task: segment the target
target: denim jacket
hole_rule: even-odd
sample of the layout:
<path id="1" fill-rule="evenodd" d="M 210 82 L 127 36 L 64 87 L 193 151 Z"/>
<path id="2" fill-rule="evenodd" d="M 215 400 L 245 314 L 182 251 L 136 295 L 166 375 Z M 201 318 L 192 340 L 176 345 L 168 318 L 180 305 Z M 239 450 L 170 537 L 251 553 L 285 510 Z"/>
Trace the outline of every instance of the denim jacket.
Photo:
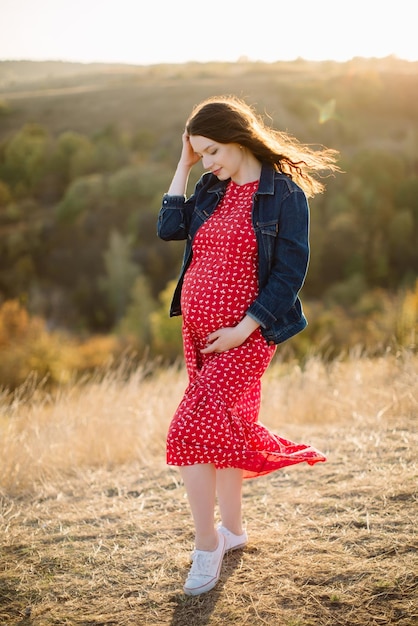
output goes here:
<path id="1" fill-rule="evenodd" d="M 305 280 L 309 259 L 309 207 L 304 191 L 287 176 L 277 172 L 270 164 L 263 164 L 258 188 L 253 197 L 252 222 L 258 246 L 258 296 L 245 313 L 259 323 L 262 334 L 270 345 L 281 343 L 303 330 L 307 324 L 298 294 Z M 198 182 L 191 197 L 187 199 L 183 196 L 164 195 L 158 219 L 157 234 L 163 240 L 186 240 L 182 266 L 178 282 L 175 289 L 170 309 L 170 316 L 181 315 L 181 292 L 184 276 L 191 262 L 193 239 L 198 229 L 211 215 L 222 198 L 229 180 L 221 181 L 211 173 L 205 173 Z"/>

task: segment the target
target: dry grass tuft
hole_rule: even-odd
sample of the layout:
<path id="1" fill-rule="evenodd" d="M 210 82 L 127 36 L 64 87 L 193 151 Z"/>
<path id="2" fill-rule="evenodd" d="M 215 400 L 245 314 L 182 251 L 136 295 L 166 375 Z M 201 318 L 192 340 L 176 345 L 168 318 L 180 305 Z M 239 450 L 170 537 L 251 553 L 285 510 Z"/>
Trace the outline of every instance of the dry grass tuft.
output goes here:
<path id="1" fill-rule="evenodd" d="M 264 626 L 412 626 L 418 623 L 416 514 L 417 510 L 417 356 L 407 354 L 376 359 L 356 358 L 325 364 L 313 357 L 303 369 L 276 362 L 265 378 L 262 420 L 285 436 L 311 443 L 328 454 L 328 462 L 314 467 L 296 466 L 244 484 L 244 502 L 250 542 L 246 549 L 226 556 L 219 585 L 211 592 L 195 599 L 184 596 L 181 589 L 188 567 L 188 553 L 192 546 L 192 525 L 184 490 L 176 471 L 163 465 L 165 429 L 185 386 L 185 373 L 178 369 L 158 370 L 150 377 L 142 368 L 129 377 L 114 375 L 63 392 L 54 398 L 33 393 L 2 399 L 0 458 L 3 496 L 0 501 L 0 624 L 33 626 L 72 625 L 95 626 Z"/>
<path id="2" fill-rule="evenodd" d="M 164 457 L 164 439 L 170 411 L 174 411 L 174 405 L 184 386 L 184 373 L 176 368 L 159 370 L 150 375 L 146 368 L 141 367 L 127 377 L 123 369 L 92 380 L 87 384 L 68 387 L 52 396 L 48 394 L 40 395 L 30 387 L 18 391 L 10 402 L 6 400 L 0 408 L 0 451 L 3 492 L 18 495 L 33 489 L 35 483 L 46 484 L 57 481 L 61 477 L 83 472 L 84 468 L 103 467 L 111 468 L 134 461 L 146 463 Z"/>

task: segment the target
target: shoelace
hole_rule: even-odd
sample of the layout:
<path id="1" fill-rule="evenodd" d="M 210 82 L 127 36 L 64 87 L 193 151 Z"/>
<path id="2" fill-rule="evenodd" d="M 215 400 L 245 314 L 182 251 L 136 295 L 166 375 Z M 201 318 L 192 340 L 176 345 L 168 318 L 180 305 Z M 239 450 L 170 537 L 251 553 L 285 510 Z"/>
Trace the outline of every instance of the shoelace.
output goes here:
<path id="1" fill-rule="evenodd" d="M 201 551 L 195 550 L 193 556 L 193 563 L 190 572 L 191 575 L 204 575 L 208 576 L 211 575 L 209 571 L 213 564 L 214 558 L 216 551 L 212 553 L 212 552 Z"/>

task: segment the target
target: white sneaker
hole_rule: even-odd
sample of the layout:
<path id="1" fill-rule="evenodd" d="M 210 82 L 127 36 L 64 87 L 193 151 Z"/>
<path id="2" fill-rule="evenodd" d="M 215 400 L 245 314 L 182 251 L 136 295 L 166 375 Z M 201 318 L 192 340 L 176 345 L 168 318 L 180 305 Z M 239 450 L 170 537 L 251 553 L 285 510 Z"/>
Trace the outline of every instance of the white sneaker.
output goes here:
<path id="1" fill-rule="evenodd" d="M 219 524 L 217 528 L 218 532 L 224 535 L 226 541 L 225 548 L 225 552 L 239 549 L 245 547 L 248 541 L 248 536 L 246 530 L 240 535 L 236 535 L 220 524 Z"/>
<path id="2" fill-rule="evenodd" d="M 222 562 L 225 551 L 225 545 L 226 541 L 224 535 L 218 531 L 218 546 L 215 551 L 210 551 L 194 550 L 193 555 L 193 562 L 184 586 L 184 594 L 196 596 L 211 590 L 216 585 L 219 580 Z"/>

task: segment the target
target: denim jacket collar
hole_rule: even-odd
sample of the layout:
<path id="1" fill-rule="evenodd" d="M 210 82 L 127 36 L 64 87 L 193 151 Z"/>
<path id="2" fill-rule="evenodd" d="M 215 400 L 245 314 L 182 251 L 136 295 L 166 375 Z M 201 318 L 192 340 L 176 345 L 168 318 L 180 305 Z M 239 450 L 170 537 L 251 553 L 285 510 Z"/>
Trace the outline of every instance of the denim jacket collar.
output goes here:
<path id="1" fill-rule="evenodd" d="M 256 194 L 274 195 L 274 178 L 276 171 L 274 167 L 270 164 L 266 163 L 262 163 L 262 166 L 259 184 Z M 223 193 L 226 187 L 231 180 L 230 178 L 225 181 L 221 181 L 217 180 L 212 187 L 207 190 L 208 193 Z"/>

